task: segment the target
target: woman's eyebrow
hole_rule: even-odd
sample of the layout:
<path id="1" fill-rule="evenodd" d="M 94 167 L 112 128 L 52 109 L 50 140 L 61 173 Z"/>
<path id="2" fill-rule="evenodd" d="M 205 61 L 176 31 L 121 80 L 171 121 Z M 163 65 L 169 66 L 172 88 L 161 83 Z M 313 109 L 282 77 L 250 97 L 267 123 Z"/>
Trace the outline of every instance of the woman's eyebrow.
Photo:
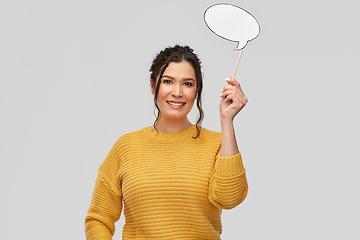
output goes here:
<path id="1" fill-rule="evenodd" d="M 186 81 L 190 80 L 196 82 L 193 78 L 185 78 L 187 79 L 182 79 Z"/>
<path id="2" fill-rule="evenodd" d="M 176 79 L 172 77 L 167 75 L 163 75 L 162 78 L 167 77 L 165 78 Z"/>
<path id="3" fill-rule="evenodd" d="M 167 78 L 171 78 L 169 79 L 175 80 L 175 78 L 167 75 L 163 75 L 162 78 L 166 77 Z M 189 81 L 190 80 L 196 82 L 193 78 L 186 78 L 182 80 L 185 81 Z"/>

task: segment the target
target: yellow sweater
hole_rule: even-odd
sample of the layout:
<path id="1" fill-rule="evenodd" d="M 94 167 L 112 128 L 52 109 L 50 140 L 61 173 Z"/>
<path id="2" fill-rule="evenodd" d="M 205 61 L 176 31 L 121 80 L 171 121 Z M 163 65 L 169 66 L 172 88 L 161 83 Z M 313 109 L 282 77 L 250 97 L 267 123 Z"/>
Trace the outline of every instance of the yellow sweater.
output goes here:
<path id="1" fill-rule="evenodd" d="M 221 133 L 215 132 L 202 128 L 200 137 L 195 139 L 191 137 L 196 135 L 196 127 L 194 125 L 187 130 L 172 134 L 158 134 L 150 127 L 124 135 L 118 139 L 99 169 L 91 202 L 85 221 L 85 232 L 88 240 L 100 240 L 111 239 L 115 231 L 115 223 L 119 218 L 124 204 L 125 224 L 123 228 L 123 239 L 188 239 L 219 239 L 222 231 L 221 220 L 221 209 L 230 209 L 241 203 L 246 198 L 248 187 L 240 153 L 231 157 L 220 157 Z"/>

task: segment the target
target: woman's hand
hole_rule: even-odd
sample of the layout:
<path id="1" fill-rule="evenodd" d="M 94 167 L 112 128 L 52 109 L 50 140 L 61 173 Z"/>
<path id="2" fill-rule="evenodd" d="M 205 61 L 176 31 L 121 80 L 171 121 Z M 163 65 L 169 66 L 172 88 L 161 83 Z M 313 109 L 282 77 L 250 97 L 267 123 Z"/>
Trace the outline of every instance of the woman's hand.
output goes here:
<path id="1" fill-rule="evenodd" d="M 248 100 L 244 93 L 243 92 L 240 85 L 234 78 L 231 77 L 225 80 L 229 83 L 229 84 L 223 88 L 222 92 L 220 96 L 222 98 L 220 104 L 220 118 L 222 122 L 225 121 L 232 121 L 234 118 L 243 107 L 247 104 Z"/>

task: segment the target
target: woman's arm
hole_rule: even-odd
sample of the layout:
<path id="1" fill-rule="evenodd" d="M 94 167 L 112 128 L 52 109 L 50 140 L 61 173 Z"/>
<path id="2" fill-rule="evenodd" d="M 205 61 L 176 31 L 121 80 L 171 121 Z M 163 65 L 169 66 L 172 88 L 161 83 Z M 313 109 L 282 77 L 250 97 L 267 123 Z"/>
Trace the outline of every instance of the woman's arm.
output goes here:
<path id="1" fill-rule="evenodd" d="M 115 223 L 120 217 L 122 209 L 122 193 L 121 184 L 119 183 L 118 174 L 120 163 L 121 153 L 124 151 L 122 143 L 123 136 L 116 142 L 103 162 L 98 169 L 98 175 L 96 179 L 93 193 L 89 209 L 85 219 L 85 231 L 87 240 L 111 240 L 115 232 Z"/>
<path id="2" fill-rule="evenodd" d="M 248 190 L 248 186 L 245 171 L 243 165 L 241 156 L 239 152 L 234 131 L 233 120 L 238 113 L 246 104 L 248 100 L 243 93 L 239 83 L 234 78 L 230 78 L 226 81 L 230 84 L 224 87 L 221 95 L 220 111 L 220 115 L 222 131 L 222 136 L 220 154 L 216 161 L 215 168 L 210 180 L 209 193 L 209 201 L 218 208 L 225 209 L 230 209 L 238 205 L 246 198 Z"/>
<path id="3" fill-rule="evenodd" d="M 222 132 L 222 138 L 220 154 L 221 157 L 228 157 L 236 155 L 239 152 L 234 130 L 233 121 L 234 118 L 238 113 L 246 104 L 248 100 L 242 90 L 240 84 L 233 78 L 231 77 L 225 80 L 230 84 L 223 88 L 222 92 L 220 96 L 222 98 L 220 104 L 220 116 Z"/>
<path id="4" fill-rule="evenodd" d="M 99 174 L 96 179 L 95 186 L 89 209 L 85 219 L 85 234 L 87 240 L 111 240 L 115 232 L 115 222 L 120 218 L 122 207 L 122 202 L 121 195 L 114 193 L 101 177 Z"/>

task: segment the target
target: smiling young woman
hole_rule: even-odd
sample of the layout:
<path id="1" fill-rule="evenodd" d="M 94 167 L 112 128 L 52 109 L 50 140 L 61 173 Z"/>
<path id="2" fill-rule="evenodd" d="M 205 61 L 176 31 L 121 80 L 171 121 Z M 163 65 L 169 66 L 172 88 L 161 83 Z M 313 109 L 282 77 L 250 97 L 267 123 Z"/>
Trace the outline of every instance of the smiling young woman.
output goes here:
<path id="1" fill-rule="evenodd" d="M 160 133 L 169 133 L 180 132 L 192 126 L 191 122 L 188 120 L 187 116 L 193 106 L 196 96 L 196 78 L 194 68 L 186 61 L 179 62 L 170 62 L 168 66 L 165 70 L 161 78 L 156 81 L 160 81 L 156 102 L 158 109 L 160 115 L 155 125 L 156 130 Z M 154 96 L 156 90 L 152 89 Z"/>
<path id="2" fill-rule="evenodd" d="M 204 116 L 202 106 L 201 95 L 203 86 L 203 82 L 201 68 L 201 62 L 197 55 L 193 53 L 193 50 L 187 46 L 183 47 L 176 45 L 176 46 L 167 48 L 161 51 L 155 58 L 150 69 L 151 74 L 150 77 L 151 88 L 154 96 L 154 104 L 158 112 L 158 114 L 153 126 L 156 131 L 158 131 L 157 127 L 164 127 L 166 126 L 158 123 L 162 115 L 161 110 L 158 105 L 158 97 L 160 86 L 163 86 L 162 81 L 164 77 L 169 77 L 169 74 L 182 75 L 183 80 L 193 79 L 195 83 L 196 97 L 196 103 L 199 113 L 197 121 L 195 125 L 197 130 L 197 138 L 200 133 L 200 126 Z M 169 127 L 167 130 L 162 133 L 168 133 L 175 132 L 181 129 L 177 124 L 172 124 L 173 127 Z M 178 78 L 182 78 L 179 75 Z M 181 91 L 180 94 L 184 94 Z"/>
<path id="3" fill-rule="evenodd" d="M 220 96 L 220 116 L 222 133 L 211 131 L 200 126 L 204 115 L 201 102 L 202 83 L 201 62 L 191 48 L 176 45 L 163 50 L 156 56 L 150 69 L 150 84 L 158 114 L 153 125 L 121 136 L 114 145 L 99 168 L 91 203 L 85 221 L 85 230 L 87 239 L 111 239 L 115 231 L 115 223 L 119 218 L 124 206 L 125 223 L 123 230 L 123 239 L 219 239 L 222 231 L 221 218 L 221 210 L 234 208 L 245 199 L 248 189 L 245 171 L 236 141 L 233 124 L 233 119 L 246 104 L 247 100 L 238 82 L 232 78 L 227 79 L 228 85 L 224 87 Z M 195 102 L 200 114 L 195 125 L 192 124 L 187 117 Z"/>

